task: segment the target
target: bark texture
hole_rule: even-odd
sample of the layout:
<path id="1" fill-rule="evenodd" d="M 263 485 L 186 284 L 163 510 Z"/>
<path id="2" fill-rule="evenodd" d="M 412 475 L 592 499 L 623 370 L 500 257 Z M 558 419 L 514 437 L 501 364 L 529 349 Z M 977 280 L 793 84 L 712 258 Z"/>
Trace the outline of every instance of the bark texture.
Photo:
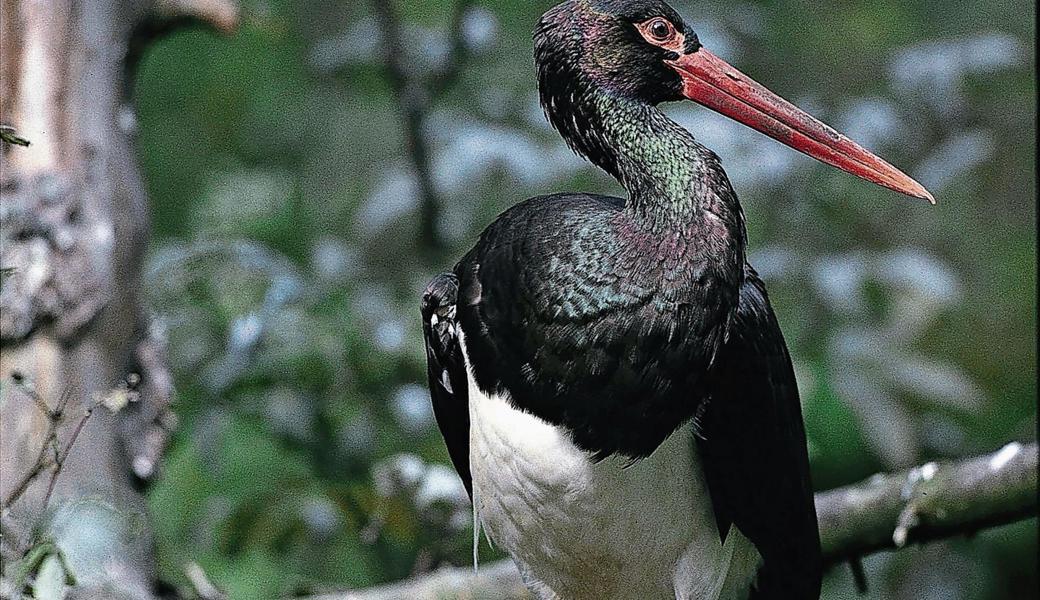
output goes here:
<path id="1" fill-rule="evenodd" d="M 131 0 L 0 0 L 0 121 L 30 142 L 25 148 L 4 142 L 0 178 L 0 251 L 3 282 L 0 291 L 0 496 L 5 502 L 2 511 L 5 596 L 19 593 L 17 584 L 67 570 L 74 574 L 74 597 L 152 598 L 155 579 L 153 543 L 140 485 L 152 476 L 174 420 L 167 407 L 172 389 L 161 332 L 154 328 L 139 299 L 140 269 L 149 234 L 149 211 L 134 152 L 134 113 L 129 98 L 131 49 L 159 22 L 187 17 L 209 20 L 226 29 L 235 23 L 234 6 L 225 1 L 136 2 Z M 100 409 L 85 417 L 101 399 L 134 399 L 118 412 Z M 49 544 L 55 548 L 24 573 L 25 558 Z M 19 491 L 24 475 L 42 464 L 41 472 Z M 119 395 L 133 381 L 134 393 Z"/>

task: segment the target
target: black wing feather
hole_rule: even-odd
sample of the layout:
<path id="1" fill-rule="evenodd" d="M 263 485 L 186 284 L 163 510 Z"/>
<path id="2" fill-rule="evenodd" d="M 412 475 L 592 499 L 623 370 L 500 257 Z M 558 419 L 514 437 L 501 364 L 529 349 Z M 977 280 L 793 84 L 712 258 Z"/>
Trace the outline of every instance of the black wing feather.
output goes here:
<path id="1" fill-rule="evenodd" d="M 752 600 L 802 600 L 819 598 L 821 574 L 820 546 L 798 390 L 786 345 L 762 283 L 749 266 L 728 338 L 709 373 L 709 399 L 699 415 L 699 449 L 720 532 L 724 539 L 732 523 L 755 544 L 763 559 Z"/>
<path id="2" fill-rule="evenodd" d="M 456 319 L 456 307 L 458 291 L 458 279 L 453 273 L 445 273 L 437 276 L 429 283 L 422 297 L 421 310 L 427 358 L 429 387 L 435 416 L 453 464 L 460 476 L 468 493 L 472 498 L 472 484 L 469 461 L 469 434 L 468 383 L 465 364 L 458 334 L 459 329 Z"/>

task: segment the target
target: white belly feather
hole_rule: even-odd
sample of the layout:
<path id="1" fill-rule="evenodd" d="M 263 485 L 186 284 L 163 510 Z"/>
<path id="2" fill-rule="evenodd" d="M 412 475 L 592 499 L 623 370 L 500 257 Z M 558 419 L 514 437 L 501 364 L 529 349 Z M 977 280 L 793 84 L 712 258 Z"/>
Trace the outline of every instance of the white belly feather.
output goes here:
<path id="1" fill-rule="evenodd" d="M 653 599 L 736 600 L 745 595 L 761 559 L 751 543 L 733 526 L 724 545 L 720 541 L 704 479 L 695 457 L 692 425 L 686 425 L 673 434 L 649 457 L 635 463 L 617 456 L 594 463 L 588 453 L 576 447 L 563 429 L 512 407 L 507 398 L 481 393 L 469 373 L 470 455 L 475 513 L 493 542 L 510 553 L 524 572 L 550 598 L 565 600 L 649 600 Z"/>

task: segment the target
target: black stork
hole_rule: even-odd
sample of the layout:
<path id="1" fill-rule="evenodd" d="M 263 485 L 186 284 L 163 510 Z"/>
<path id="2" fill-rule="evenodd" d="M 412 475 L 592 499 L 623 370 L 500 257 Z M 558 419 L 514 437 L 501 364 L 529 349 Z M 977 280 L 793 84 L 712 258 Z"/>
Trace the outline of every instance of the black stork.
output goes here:
<path id="1" fill-rule="evenodd" d="M 546 599 L 816 599 L 820 594 L 821 556 L 799 398 L 787 348 L 761 280 L 747 261 L 743 211 L 717 156 L 657 108 L 662 102 L 689 98 L 815 158 L 882 186 L 931 201 L 931 195 L 911 178 L 760 85 L 704 48 L 676 11 L 660 0 L 569 0 L 546 12 L 536 27 L 535 53 L 541 102 L 549 120 L 575 151 L 616 178 L 628 193 L 627 199 L 579 193 L 542 196 L 519 203 L 497 218 L 451 272 L 437 276 L 424 291 L 422 309 L 432 403 L 451 458 L 473 500 L 476 527 L 512 556 L 532 592 Z"/>

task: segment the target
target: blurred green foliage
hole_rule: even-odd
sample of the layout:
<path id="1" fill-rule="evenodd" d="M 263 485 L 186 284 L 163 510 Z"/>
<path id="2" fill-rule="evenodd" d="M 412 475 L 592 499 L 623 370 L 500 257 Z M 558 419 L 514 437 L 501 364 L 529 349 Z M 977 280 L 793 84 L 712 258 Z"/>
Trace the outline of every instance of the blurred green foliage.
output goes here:
<path id="1" fill-rule="evenodd" d="M 199 29 L 179 32 L 155 45 L 141 61 L 136 91 L 140 156 L 152 201 L 155 234 L 145 289 L 169 333 L 181 423 L 158 483 L 151 489 L 163 578 L 183 588 L 183 565 L 195 560 L 234 598 L 268 598 L 316 589 L 369 586 L 447 563 L 466 564 L 469 551 L 468 509 L 428 411 L 417 298 L 426 279 L 452 265 L 498 212 L 529 195 L 569 189 L 618 193 L 617 184 L 571 155 L 542 119 L 535 96 L 529 32 L 549 3 L 477 2 L 465 18 L 466 52 L 459 80 L 427 108 L 424 132 L 432 149 L 444 250 L 418 247 L 418 192 L 399 117 L 380 59 L 378 25 L 359 2 L 245 0 L 243 27 L 227 39 Z M 915 203 L 812 162 L 692 105 L 668 109 L 722 156 L 748 214 L 753 262 L 765 277 L 799 372 L 816 486 L 823 489 L 855 481 L 880 470 L 992 450 L 1009 440 L 1034 438 L 1036 425 L 1035 100 L 1033 5 L 1019 0 L 784 2 L 676 2 L 706 44 L 773 89 L 817 113 L 922 180 L 940 200 L 937 208 Z M 1037 586 L 1035 522 L 866 560 L 872 598 L 1010 599 L 1027 597 Z M 402 49 L 419 78 L 446 56 L 453 1 L 399 2 L 408 47 Z M 827 579 L 826 598 L 854 597 L 849 574 L 839 568 Z"/>

